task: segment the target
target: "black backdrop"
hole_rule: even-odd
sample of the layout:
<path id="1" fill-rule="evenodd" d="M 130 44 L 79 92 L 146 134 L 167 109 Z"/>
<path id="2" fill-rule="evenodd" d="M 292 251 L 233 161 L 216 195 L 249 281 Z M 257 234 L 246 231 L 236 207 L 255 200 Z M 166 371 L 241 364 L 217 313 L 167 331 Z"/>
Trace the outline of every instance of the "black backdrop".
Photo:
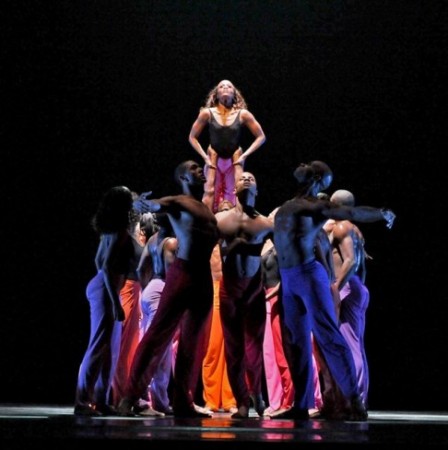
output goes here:
<path id="1" fill-rule="evenodd" d="M 3 1 L 5 24 L 2 28 L 2 88 L 5 117 L 2 124 L 3 226 L 1 365 L 0 402 L 72 403 L 78 367 L 87 343 L 90 317 L 84 289 L 94 272 L 93 260 L 97 242 L 89 223 L 101 194 L 113 185 L 124 184 L 137 191 L 153 190 L 155 197 L 174 193 L 173 168 L 186 158 L 200 161 L 188 142 L 188 132 L 209 89 L 222 79 L 229 79 L 239 87 L 265 131 L 268 142 L 247 160 L 246 169 L 256 174 L 259 186 L 258 208 L 265 214 L 294 194 L 293 168 L 299 163 L 322 158 L 336 173 L 330 192 L 341 187 L 355 192 L 357 203 L 391 207 L 399 216 L 392 231 L 381 224 L 361 225 L 374 261 L 369 262 L 367 283 L 372 297 L 367 317 L 366 344 L 371 372 L 370 409 L 443 410 L 446 406 L 444 362 L 446 358 L 446 276 L 442 260 L 446 247 L 443 225 L 445 178 L 441 158 L 446 144 L 444 118 L 447 33 L 444 1 L 311 0 L 121 1 Z"/>

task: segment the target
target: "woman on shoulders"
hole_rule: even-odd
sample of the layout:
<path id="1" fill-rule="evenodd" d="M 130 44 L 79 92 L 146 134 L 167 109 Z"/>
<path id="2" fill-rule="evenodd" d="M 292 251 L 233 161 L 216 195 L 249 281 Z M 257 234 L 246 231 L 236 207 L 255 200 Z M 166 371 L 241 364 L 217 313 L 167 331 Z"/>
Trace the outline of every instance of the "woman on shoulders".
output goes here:
<path id="1" fill-rule="evenodd" d="M 229 200 L 235 206 L 235 195 L 234 191 L 235 181 L 243 171 L 245 161 L 249 155 L 256 151 L 265 142 L 266 138 L 263 129 L 252 113 L 248 110 L 246 102 L 240 91 L 228 80 L 222 80 L 209 92 L 204 105 L 200 110 L 199 114 L 192 126 L 189 136 L 189 141 L 193 148 L 204 159 L 207 182 L 204 189 L 203 201 L 213 212 L 217 212 L 217 207 L 222 200 Z M 250 146 L 244 152 L 240 145 L 241 130 L 245 126 L 254 137 Z M 199 137 L 207 125 L 209 129 L 209 145 L 206 152 L 199 141 Z"/>

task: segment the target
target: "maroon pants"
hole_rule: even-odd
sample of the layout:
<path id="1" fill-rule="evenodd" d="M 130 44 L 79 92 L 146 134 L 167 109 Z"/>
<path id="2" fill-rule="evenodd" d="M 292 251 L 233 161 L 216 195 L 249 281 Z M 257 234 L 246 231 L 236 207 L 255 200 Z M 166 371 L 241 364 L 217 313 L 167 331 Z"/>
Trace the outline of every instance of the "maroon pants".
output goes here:
<path id="1" fill-rule="evenodd" d="M 179 409 L 192 406 L 194 392 L 201 368 L 208 340 L 211 313 L 213 304 L 213 285 L 210 266 L 209 262 L 201 266 L 177 258 L 170 267 L 167 274 L 165 287 L 161 296 L 159 306 L 151 324 L 138 345 L 133 362 L 126 390 L 126 397 L 136 400 L 144 395 L 167 346 L 170 345 L 177 328 L 181 328 L 175 366 L 173 409 Z"/>
<path id="2" fill-rule="evenodd" d="M 266 316 L 265 297 L 260 270 L 254 277 L 240 278 L 226 274 L 224 269 L 220 289 L 220 311 L 223 330 L 225 349 L 225 356 L 227 363 L 228 378 L 238 406 L 250 406 L 250 394 L 261 395 L 262 385 L 263 361 L 263 341 Z"/>

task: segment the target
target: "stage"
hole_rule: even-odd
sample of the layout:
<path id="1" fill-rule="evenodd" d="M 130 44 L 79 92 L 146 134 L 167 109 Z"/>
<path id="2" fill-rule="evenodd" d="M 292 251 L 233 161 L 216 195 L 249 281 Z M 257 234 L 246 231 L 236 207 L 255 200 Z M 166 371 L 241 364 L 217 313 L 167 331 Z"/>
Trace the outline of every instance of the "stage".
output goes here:
<path id="1" fill-rule="evenodd" d="M 128 449 L 145 446 L 144 441 L 149 441 L 151 449 L 155 443 L 158 448 L 165 443 L 177 448 L 184 444 L 190 448 L 193 442 L 195 449 L 210 448 L 217 450 L 225 448 L 242 448 L 255 443 L 258 449 L 275 444 L 277 448 L 295 446 L 302 448 L 319 444 L 326 446 L 396 445 L 448 446 L 448 413 L 391 411 L 370 411 L 367 422 L 329 421 L 321 419 L 303 421 L 260 419 L 252 409 L 248 419 L 230 419 L 230 413 L 215 413 L 212 419 L 178 419 L 167 416 L 162 418 L 94 417 L 95 418 L 73 416 L 73 406 L 0 404 L 0 432 L 2 449 L 17 449 L 40 448 L 43 444 L 46 449 L 74 447 L 105 441 L 104 444 L 109 445 L 114 441 Z"/>

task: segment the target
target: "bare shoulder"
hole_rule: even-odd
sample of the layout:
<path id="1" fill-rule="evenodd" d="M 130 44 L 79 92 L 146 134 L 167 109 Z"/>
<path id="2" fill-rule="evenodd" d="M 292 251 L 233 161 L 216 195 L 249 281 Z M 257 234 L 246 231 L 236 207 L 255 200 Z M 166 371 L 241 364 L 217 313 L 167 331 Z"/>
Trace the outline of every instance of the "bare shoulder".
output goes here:
<path id="1" fill-rule="evenodd" d="M 245 122 L 252 121 L 255 119 L 253 114 L 248 110 L 243 108 L 243 109 L 240 110 L 240 121 L 244 123 Z"/>
<path id="2" fill-rule="evenodd" d="M 274 217 L 270 215 L 268 216 L 266 216 L 262 214 L 258 214 L 256 217 L 256 219 L 265 223 L 269 225 L 274 223 Z"/>
<path id="3" fill-rule="evenodd" d="M 236 208 L 234 207 L 227 210 L 219 212 L 216 213 L 215 216 L 218 221 L 222 220 L 229 217 L 234 217 L 235 215 Z"/>
<path id="4" fill-rule="evenodd" d="M 173 237 L 170 237 L 166 239 L 163 246 L 164 250 L 171 251 L 175 251 L 177 248 L 177 239 Z"/>
<path id="5" fill-rule="evenodd" d="M 210 118 L 210 109 L 204 107 L 203 109 L 202 107 L 198 115 L 197 120 L 201 121 L 202 122 L 208 122 Z"/>
<path id="6" fill-rule="evenodd" d="M 346 220 L 341 220 L 336 222 L 335 226 L 333 228 L 333 234 L 335 238 L 342 238 L 350 235 L 353 231 L 353 225 L 350 221 Z"/>

